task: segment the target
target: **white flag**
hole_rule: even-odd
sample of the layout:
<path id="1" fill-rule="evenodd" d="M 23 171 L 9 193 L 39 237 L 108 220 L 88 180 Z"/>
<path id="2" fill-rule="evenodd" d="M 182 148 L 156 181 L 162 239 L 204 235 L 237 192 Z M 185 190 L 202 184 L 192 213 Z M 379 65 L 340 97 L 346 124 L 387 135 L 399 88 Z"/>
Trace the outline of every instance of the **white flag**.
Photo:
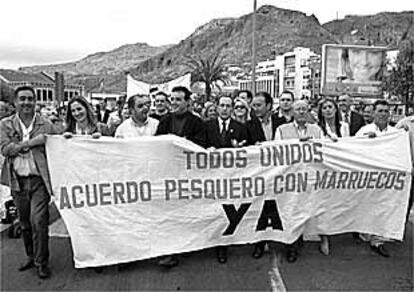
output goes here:
<path id="1" fill-rule="evenodd" d="M 159 91 L 162 91 L 169 94 L 170 92 L 171 94 L 172 89 L 177 86 L 183 86 L 188 88 L 189 89 L 190 89 L 191 81 L 191 73 L 188 73 L 188 74 L 181 76 L 175 79 L 168 82 L 161 84 L 155 85 L 153 85 L 157 87 Z"/>
<path id="2" fill-rule="evenodd" d="M 150 84 L 140 81 L 136 80 L 129 74 L 127 74 L 127 99 L 132 96 L 136 94 L 149 94 L 150 86 Z"/>

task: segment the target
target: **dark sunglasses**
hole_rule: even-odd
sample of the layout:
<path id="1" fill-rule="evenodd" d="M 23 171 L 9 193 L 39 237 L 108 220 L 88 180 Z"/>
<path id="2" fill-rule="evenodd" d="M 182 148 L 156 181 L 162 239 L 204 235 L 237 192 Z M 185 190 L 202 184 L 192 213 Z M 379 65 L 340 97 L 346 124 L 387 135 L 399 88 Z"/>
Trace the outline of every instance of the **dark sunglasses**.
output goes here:
<path id="1" fill-rule="evenodd" d="M 145 106 L 150 107 L 151 106 L 151 102 L 146 103 L 136 104 L 136 107 L 140 109 L 144 107 Z"/>
<path id="2" fill-rule="evenodd" d="M 23 101 L 27 100 L 31 102 L 35 100 L 35 97 L 33 96 L 19 96 L 19 100 L 22 101 Z"/>

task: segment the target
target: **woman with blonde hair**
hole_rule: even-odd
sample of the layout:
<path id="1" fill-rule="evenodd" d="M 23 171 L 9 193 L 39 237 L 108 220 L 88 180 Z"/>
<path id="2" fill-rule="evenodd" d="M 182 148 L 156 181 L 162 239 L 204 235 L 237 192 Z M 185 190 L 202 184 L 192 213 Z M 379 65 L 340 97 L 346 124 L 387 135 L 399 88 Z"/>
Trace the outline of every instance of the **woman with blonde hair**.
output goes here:
<path id="1" fill-rule="evenodd" d="M 217 110 L 217 106 L 215 103 L 211 102 L 206 102 L 204 106 L 203 117 L 203 119 L 205 122 L 213 120 L 217 118 L 217 113 L 216 108 Z"/>
<path id="2" fill-rule="evenodd" d="M 244 99 L 238 97 L 234 99 L 234 105 L 233 118 L 237 121 L 243 124 L 244 124 L 249 120 L 251 119 L 250 110 L 251 110 L 248 104 Z"/>

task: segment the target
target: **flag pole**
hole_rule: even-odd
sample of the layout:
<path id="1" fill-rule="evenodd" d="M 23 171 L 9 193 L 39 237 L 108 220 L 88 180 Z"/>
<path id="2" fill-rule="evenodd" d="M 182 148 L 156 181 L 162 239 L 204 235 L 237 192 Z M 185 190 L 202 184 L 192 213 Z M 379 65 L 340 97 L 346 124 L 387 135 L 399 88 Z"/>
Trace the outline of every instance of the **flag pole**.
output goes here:
<path id="1" fill-rule="evenodd" d="M 252 65 L 251 63 L 252 69 L 252 89 L 253 97 L 256 93 L 256 14 L 257 4 L 257 0 L 254 0 L 253 5 L 253 9 L 252 28 Z"/>

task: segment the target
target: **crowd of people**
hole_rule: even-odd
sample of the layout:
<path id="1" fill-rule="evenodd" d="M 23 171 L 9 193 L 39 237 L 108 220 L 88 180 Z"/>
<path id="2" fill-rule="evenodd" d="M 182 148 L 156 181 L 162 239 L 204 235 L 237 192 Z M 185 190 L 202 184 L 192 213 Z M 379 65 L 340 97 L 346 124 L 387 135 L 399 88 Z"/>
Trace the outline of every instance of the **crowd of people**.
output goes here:
<path id="1" fill-rule="evenodd" d="M 94 109 L 86 99 L 80 96 L 73 97 L 68 103 L 63 121 L 55 114 L 46 116 L 36 111 L 36 94 L 32 87 L 25 86 L 15 89 L 14 103 L 15 109 L 4 102 L 0 102 L 0 149 L 4 159 L 1 175 L 1 183 L 9 186 L 18 210 L 27 260 L 18 270 L 23 271 L 33 267 L 37 267 L 37 275 L 41 278 L 47 278 L 50 274 L 48 267 L 49 252 L 48 243 L 48 204 L 52 195 L 48 172 L 44 145 L 46 134 L 59 134 L 68 139 L 78 135 L 85 135 L 92 138 L 98 138 L 102 136 L 112 136 L 116 138 L 129 138 L 169 134 L 180 136 L 206 148 L 242 147 L 273 140 L 296 139 L 303 142 L 312 139 L 327 138 L 337 142 L 341 137 L 358 136 L 373 138 L 402 129 L 409 131 L 413 152 L 414 136 L 414 117 L 408 117 L 400 121 L 395 127 L 390 125 L 390 107 L 386 100 L 381 99 L 361 109 L 363 115 L 352 110 L 352 97 L 345 95 L 334 98 L 325 98 L 310 106 L 306 100 L 297 100 L 292 92 L 284 91 L 280 94 L 278 108 L 274 109 L 272 96 L 266 92 L 259 92 L 254 95 L 248 90 L 240 90 L 233 96 L 222 96 L 215 102 L 210 101 L 205 103 L 192 102 L 191 91 L 185 87 L 177 86 L 168 94 L 160 91 L 152 93 L 155 107 L 153 111 L 150 95 L 136 95 L 118 100 L 115 110 L 111 111 L 103 103 Z M 386 257 L 390 255 L 384 244 L 385 239 L 378 236 L 354 233 L 354 239 L 368 241 L 372 249 L 380 255 Z M 294 243 L 286 246 L 286 260 L 292 263 L 298 259 L 301 238 Z M 159 258 L 159 264 L 169 268 L 178 265 L 178 259 L 173 255 Z M 253 258 L 262 258 L 267 242 L 257 242 L 254 246 L 252 254 Z M 329 255 L 330 250 L 329 236 L 321 234 L 320 252 L 324 255 Z M 226 246 L 220 246 L 215 248 L 218 262 L 224 264 L 228 259 Z M 412 186 L 407 218 L 412 205 L 414 190 Z"/>

